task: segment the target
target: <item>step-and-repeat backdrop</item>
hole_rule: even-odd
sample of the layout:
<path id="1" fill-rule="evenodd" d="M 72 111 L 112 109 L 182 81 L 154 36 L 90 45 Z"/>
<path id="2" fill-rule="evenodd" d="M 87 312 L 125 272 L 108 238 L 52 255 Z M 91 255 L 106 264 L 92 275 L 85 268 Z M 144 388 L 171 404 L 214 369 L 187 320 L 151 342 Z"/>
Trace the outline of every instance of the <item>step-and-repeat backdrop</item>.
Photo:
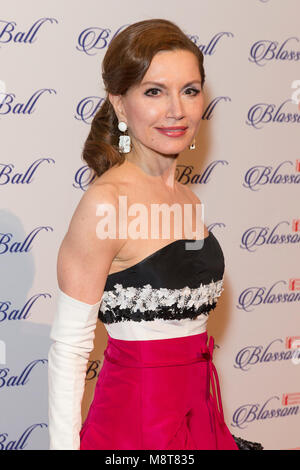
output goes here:
<path id="1" fill-rule="evenodd" d="M 263 443 L 266 449 L 293 449 L 300 446 L 300 330 L 299 315 L 300 293 L 299 250 L 300 232 L 299 193 L 300 173 L 300 33 L 299 29 L 300 5 L 298 0 L 191 0 L 177 3 L 172 0 L 132 1 L 26 0 L 1 1 L 0 12 L 0 199 L 0 449 L 48 449 L 47 358 L 57 292 L 56 265 L 58 250 L 73 213 L 91 178 L 91 172 L 80 156 L 93 116 L 105 97 L 101 75 L 101 61 L 112 38 L 129 24 L 146 19 L 165 18 L 177 23 L 204 53 L 206 75 L 204 112 L 194 151 L 186 150 L 179 158 L 176 178 L 195 192 L 204 204 L 205 225 L 217 236 L 225 256 L 225 289 L 208 322 L 208 333 L 216 338 L 215 362 L 219 375 L 226 421 L 233 434 Z M 95 346 L 88 365 L 82 411 L 84 419 L 92 399 L 94 387 L 102 365 L 107 336 L 104 326 L 98 321 Z"/>

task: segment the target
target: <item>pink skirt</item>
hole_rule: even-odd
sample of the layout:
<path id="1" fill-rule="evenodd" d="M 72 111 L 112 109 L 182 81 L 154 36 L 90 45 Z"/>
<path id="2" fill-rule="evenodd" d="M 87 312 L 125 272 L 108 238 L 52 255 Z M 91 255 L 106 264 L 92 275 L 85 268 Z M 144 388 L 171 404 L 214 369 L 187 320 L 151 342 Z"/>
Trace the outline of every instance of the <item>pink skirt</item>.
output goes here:
<path id="1" fill-rule="evenodd" d="M 211 335 L 208 347 L 206 333 L 183 337 L 158 340 L 130 341 L 115 339 L 109 336 L 103 364 L 98 377 L 93 400 L 87 417 L 80 431 L 80 450 L 239 450 L 224 420 L 219 384 L 216 370 L 212 361 L 214 340 Z"/>

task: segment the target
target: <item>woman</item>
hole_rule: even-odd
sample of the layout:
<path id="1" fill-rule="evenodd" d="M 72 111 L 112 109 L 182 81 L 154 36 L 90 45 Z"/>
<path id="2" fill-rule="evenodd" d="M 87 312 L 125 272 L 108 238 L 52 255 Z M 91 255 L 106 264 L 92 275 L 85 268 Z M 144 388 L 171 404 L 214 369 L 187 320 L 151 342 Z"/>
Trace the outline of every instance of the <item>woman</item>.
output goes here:
<path id="1" fill-rule="evenodd" d="M 176 163 L 180 152 L 189 147 L 193 150 L 203 111 L 203 87 L 205 79 L 202 53 L 176 25 L 166 20 L 154 19 L 132 24 L 112 39 L 103 61 L 103 76 L 107 97 L 95 116 L 83 152 L 83 157 L 95 174 L 95 179 L 78 204 L 58 254 L 58 305 L 51 336 L 54 341 L 49 352 L 49 425 L 51 449 L 239 449 L 224 420 L 216 371 L 212 362 L 213 339 L 207 344 L 206 324 L 209 311 L 214 308 L 223 289 L 224 257 L 217 239 L 196 216 L 200 201 L 192 191 L 175 180 Z M 108 344 L 88 416 L 81 428 L 81 406 L 87 361 L 92 348 L 97 319 L 103 321 L 108 333 Z M 151 233 L 158 228 L 159 237 L 149 235 L 155 204 L 163 204 L 170 209 L 174 203 L 182 212 L 187 205 L 191 210 L 188 217 L 179 218 L 173 227 L 166 215 L 161 222 L 152 222 Z M 162 226 L 167 218 L 170 232 L 162 235 Z M 128 211 L 124 216 L 121 205 L 125 200 Z M 186 240 L 199 245 L 186 249 Z M 138 221 L 133 209 L 138 207 L 141 212 Z M 195 238 L 191 228 L 197 226 Z M 140 230 L 147 236 L 138 238 Z"/>

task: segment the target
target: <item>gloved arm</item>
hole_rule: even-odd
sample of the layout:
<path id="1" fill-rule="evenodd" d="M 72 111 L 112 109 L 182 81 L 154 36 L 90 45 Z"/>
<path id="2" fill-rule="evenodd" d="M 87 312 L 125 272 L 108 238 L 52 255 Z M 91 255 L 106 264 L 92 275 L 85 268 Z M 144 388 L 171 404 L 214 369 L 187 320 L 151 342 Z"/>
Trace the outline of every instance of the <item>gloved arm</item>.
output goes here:
<path id="1" fill-rule="evenodd" d="M 101 298 L 97 303 L 92 305 L 75 299 L 64 293 L 58 288 L 57 306 L 53 325 L 51 330 L 50 337 L 54 342 L 49 349 L 48 358 L 48 403 L 50 450 L 80 450 L 80 440 L 79 433 L 82 425 L 81 414 L 81 406 L 84 390 L 87 364 L 90 353 L 93 349 L 93 344 Z"/>

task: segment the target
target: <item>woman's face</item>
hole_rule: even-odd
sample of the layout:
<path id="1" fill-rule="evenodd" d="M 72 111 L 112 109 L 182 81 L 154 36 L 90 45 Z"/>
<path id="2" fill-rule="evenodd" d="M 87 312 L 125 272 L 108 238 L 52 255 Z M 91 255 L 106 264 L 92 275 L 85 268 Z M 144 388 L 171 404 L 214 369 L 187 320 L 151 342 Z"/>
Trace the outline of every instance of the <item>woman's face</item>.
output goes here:
<path id="1" fill-rule="evenodd" d="M 197 134 L 203 112 L 203 93 L 201 89 L 201 77 L 197 58 L 192 52 L 185 50 L 175 50 L 173 51 L 161 51 L 155 55 L 141 83 L 130 88 L 125 95 L 116 98 L 115 107 L 119 120 L 125 120 L 128 127 L 128 133 L 131 137 L 134 148 L 137 152 L 153 152 L 166 155 L 178 154 L 186 148 Z"/>

